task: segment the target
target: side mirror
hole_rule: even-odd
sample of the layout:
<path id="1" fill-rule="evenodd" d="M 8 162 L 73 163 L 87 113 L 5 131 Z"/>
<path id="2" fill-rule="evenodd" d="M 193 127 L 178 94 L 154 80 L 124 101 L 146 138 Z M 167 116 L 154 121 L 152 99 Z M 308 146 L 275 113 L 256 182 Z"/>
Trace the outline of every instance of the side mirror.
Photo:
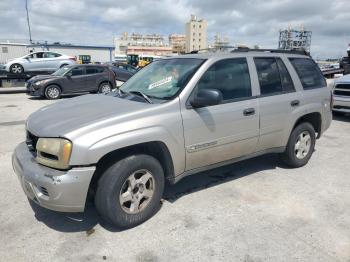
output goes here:
<path id="1" fill-rule="evenodd" d="M 65 76 L 69 78 L 72 76 L 72 72 L 70 71 L 66 73 Z"/>
<path id="2" fill-rule="evenodd" d="M 193 106 L 191 107 L 198 108 L 208 106 L 217 105 L 221 103 L 223 99 L 222 94 L 219 90 L 215 89 L 204 89 L 198 91 L 191 100 L 190 103 Z"/>

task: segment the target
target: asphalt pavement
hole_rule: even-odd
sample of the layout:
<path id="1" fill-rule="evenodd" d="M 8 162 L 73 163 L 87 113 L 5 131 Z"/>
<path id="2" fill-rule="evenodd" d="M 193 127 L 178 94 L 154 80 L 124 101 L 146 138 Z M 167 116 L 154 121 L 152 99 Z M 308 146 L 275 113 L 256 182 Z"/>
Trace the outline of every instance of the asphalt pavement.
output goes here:
<path id="1" fill-rule="evenodd" d="M 307 166 L 296 169 L 289 169 L 281 163 L 276 155 L 267 155 L 185 178 L 178 185 L 166 187 L 163 204 L 159 212 L 148 221 L 133 229 L 119 231 L 100 219 L 93 205 L 89 204 L 85 213 L 58 213 L 44 209 L 28 201 L 11 166 L 11 156 L 15 146 L 25 138 L 25 120 L 29 114 L 43 106 L 56 102 L 35 98 L 31 98 L 24 94 L 1 94 L 0 100 L 0 261 L 241 261 L 250 262 L 273 261 L 339 261 L 350 262 L 350 116 L 336 116 L 330 128 L 316 144 L 316 150 Z"/>

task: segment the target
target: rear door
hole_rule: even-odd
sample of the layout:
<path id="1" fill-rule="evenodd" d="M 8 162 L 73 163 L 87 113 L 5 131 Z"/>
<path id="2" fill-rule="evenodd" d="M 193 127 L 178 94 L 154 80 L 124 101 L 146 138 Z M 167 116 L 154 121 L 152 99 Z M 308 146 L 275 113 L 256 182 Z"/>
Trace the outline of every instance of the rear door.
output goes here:
<path id="1" fill-rule="evenodd" d="M 87 66 L 86 69 L 86 89 L 89 91 L 97 91 L 100 83 L 101 83 L 103 78 L 106 78 L 108 81 L 107 76 L 106 68 L 99 66 Z"/>
<path id="2" fill-rule="evenodd" d="M 49 52 L 44 52 L 43 55 L 43 61 L 42 65 L 43 69 L 49 70 L 51 71 L 55 71 L 59 66 L 59 62 L 56 57 L 55 53 Z"/>
<path id="3" fill-rule="evenodd" d="M 257 146 L 259 131 L 259 111 L 257 99 L 252 92 L 252 84 L 246 58 L 232 58 L 216 61 L 202 76 L 195 87 L 193 92 L 203 89 L 217 89 L 223 94 L 223 102 L 218 105 L 199 108 L 188 107 L 182 110 L 186 153 L 186 170 L 190 170 L 207 166 L 249 154 L 255 151 Z"/>
<path id="4" fill-rule="evenodd" d="M 258 146 L 258 151 L 260 151 L 272 148 L 277 148 L 285 146 L 285 138 L 284 133 L 289 124 L 292 119 L 293 111 L 298 109 L 301 101 L 300 100 L 301 93 L 296 91 L 293 81 L 283 61 L 280 57 L 255 57 L 254 61 L 256 68 L 260 89 L 259 103 L 260 111 L 260 134 Z"/>

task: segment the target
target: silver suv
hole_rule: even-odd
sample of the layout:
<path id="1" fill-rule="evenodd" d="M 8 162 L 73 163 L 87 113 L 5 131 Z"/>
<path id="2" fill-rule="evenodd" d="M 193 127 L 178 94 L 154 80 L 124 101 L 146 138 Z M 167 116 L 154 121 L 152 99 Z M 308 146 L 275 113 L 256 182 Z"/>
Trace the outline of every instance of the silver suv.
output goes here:
<path id="1" fill-rule="evenodd" d="M 96 207 L 101 216 L 116 226 L 123 228 L 133 227 L 150 218 L 159 208 L 165 182 L 175 183 L 189 175 L 267 153 L 278 153 L 286 164 L 292 167 L 301 167 L 308 162 L 314 150 L 315 142 L 331 124 L 331 90 L 326 88 L 326 82 L 315 62 L 306 55 L 271 50 L 265 52 L 248 51 L 220 54 L 193 54 L 156 61 L 138 72 L 118 90 L 107 95 L 90 95 L 74 98 L 44 107 L 30 116 L 26 122 L 27 140 L 16 147 L 13 157 L 13 167 L 27 196 L 41 206 L 58 211 L 82 212 L 88 195 L 93 196 Z"/>

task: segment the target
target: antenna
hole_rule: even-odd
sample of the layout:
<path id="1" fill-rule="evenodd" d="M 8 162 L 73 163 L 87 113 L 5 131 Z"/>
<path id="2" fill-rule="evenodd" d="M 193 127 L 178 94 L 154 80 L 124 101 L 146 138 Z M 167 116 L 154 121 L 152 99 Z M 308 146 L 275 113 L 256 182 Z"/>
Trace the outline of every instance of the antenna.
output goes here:
<path id="1" fill-rule="evenodd" d="M 27 21 L 29 32 L 29 39 L 31 44 L 33 43 L 32 41 L 31 30 L 29 17 L 28 6 L 28 0 L 26 0 L 25 3 L 26 13 L 27 17 Z"/>

